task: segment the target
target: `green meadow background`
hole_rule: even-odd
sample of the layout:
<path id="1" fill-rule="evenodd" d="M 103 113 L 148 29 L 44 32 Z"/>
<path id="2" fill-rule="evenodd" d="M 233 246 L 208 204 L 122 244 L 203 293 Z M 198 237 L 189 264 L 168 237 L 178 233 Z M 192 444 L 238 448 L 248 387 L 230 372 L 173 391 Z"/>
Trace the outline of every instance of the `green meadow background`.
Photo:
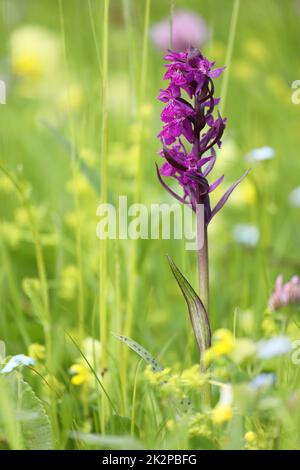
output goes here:
<path id="1" fill-rule="evenodd" d="M 300 3 L 290 0 L 241 0 L 235 32 L 232 17 L 235 2 L 231 0 L 110 0 L 0 0 L 0 76 L 7 84 L 6 104 L 0 106 L 0 257 L 0 338 L 6 345 L 6 356 L 21 354 L 37 356 L 36 373 L 25 368 L 22 373 L 50 416 L 53 448 L 121 447 L 141 445 L 147 448 L 201 448 L 201 444 L 191 443 L 182 429 L 182 438 L 163 432 L 166 421 L 173 418 L 144 377 L 144 366 L 136 355 L 111 334 L 128 334 L 159 359 L 163 366 L 181 370 L 198 363 L 198 355 L 185 304 L 168 265 L 166 254 L 171 256 L 196 289 L 197 283 L 197 253 L 185 250 L 185 242 L 178 240 L 99 240 L 96 236 L 98 218 L 95 211 L 101 201 L 118 205 L 119 195 L 127 195 L 129 201 L 147 204 L 173 202 L 157 181 L 154 164 L 162 159 L 158 156 L 161 104 L 156 98 L 163 83 L 163 52 L 156 50 L 149 39 L 149 28 L 176 9 L 189 9 L 202 15 L 212 33 L 202 51 L 219 66 L 227 65 L 226 71 L 216 82 L 216 95 L 222 98 L 222 112 L 227 118 L 227 128 L 214 172 L 216 178 L 225 173 L 223 191 L 247 169 L 244 156 L 254 148 L 269 146 L 275 150 L 274 159 L 253 164 L 251 172 L 226 207 L 213 221 L 209 230 L 211 290 L 210 314 L 212 329 L 226 328 L 255 341 L 262 337 L 261 322 L 276 277 L 280 272 L 288 279 L 299 272 L 300 262 L 299 209 L 290 206 L 288 196 L 299 183 L 300 107 L 292 103 L 292 82 L 300 78 Z M 9 395 L 0 405 L 5 432 L 1 432 L 3 448 L 27 448 L 20 433 L 15 433 L 14 404 L 9 405 Z M 256 246 L 246 246 L 233 239 L 233 227 L 238 224 L 256 225 L 261 236 Z M 86 338 L 100 340 L 101 353 L 92 352 L 97 379 L 84 361 Z M 33 46 L 38 59 L 29 55 Z M 100 436 L 114 436 L 105 442 Z M 79 383 L 73 380 L 75 369 Z"/>

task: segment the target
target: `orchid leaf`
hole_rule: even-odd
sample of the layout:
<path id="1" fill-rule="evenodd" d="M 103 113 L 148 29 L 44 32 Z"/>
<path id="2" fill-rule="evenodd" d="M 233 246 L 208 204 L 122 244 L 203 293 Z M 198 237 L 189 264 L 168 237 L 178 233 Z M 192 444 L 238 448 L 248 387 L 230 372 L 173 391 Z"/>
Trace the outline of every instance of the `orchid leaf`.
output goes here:
<path id="1" fill-rule="evenodd" d="M 211 333 L 210 326 L 206 310 L 201 300 L 187 280 L 180 271 L 175 264 L 171 257 L 168 256 L 168 260 L 172 271 L 175 278 L 182 292 L 186 302 L 189 312 L 190 318 L 200 354 L 201 359 L 204 350 L 210 347 L 211 343 Z"/>
<path id="2" fill-rule="evenodd" d="M 221 210 L 227 201 L 231 194 L 234 190 L 243 180 L 248 174 L 250 171 L 250 169 L 248 169 L 231 187 L 227 190 L 216 205 L 211 214 L 211 216 L 209 222 L 210 222 L 215 215 Z"/>

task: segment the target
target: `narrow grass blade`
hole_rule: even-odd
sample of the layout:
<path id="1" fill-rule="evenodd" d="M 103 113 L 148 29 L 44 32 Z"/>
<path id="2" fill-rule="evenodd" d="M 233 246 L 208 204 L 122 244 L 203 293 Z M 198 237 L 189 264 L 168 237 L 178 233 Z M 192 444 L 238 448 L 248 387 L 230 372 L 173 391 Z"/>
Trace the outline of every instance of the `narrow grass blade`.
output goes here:
<path id="1" fill-rule="evenodd" d="M 65 332 L 66 334 L 72 342 L 82 357 L 87 364 L 95 378 L 100 387 L 104 393 L 110 404 L 113 410 L 116 414 L 118 416 L 120 415 L 119 414 L 116 408 L 109 395 L 104 387 L 95 370 L 82 351 L 75 340 L 72 337 L 69 333 Z"/>
<path id="2" fill-rule="evenodd" d="M 234 46 L 238 19 L 240 6 L 240 0 L 235 0 L 233 7 L 230 25 L 229 33 L 229 37 L 227 47 L 225 63 L 226 65 L 226 70 L 223 79 L 221 90 L 221 114 L 223 115 L 225 108 L 227 94 L 229 81 L 229 76 L 230 72 Z"/>

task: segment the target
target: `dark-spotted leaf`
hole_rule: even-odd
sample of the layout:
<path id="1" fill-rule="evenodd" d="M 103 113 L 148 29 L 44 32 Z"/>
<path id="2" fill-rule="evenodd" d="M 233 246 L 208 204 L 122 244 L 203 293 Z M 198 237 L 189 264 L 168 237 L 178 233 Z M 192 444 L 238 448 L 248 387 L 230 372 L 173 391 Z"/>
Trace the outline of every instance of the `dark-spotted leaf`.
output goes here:
<path id="1" fill-rule="evenodd" d="M 151 365 L 153 371 L 156 372 L 161 371 L 164 369 L 163 368 L 155 358 L 144 348 L 138 343 L 130 338 L 127 337 L 123 335 L 114 334 L 115 337 L 120 340 L 139 355 L 147 364 Z"/>
<path id="2" fill-rule="evenodd" d="M 144 348 L 140 344 L 128 337 L 121 335 L 114 334 L 115 337 L 120 340 L 140 356 L 147 364 L 151 365 L 153 372 L 158 372 L 164 369 L 158 361 Z M 182 414 L 185 414 L 193 410 L 192 405 L 192 401 L 188 398 L 183 398 L 182 400 L 174 399 L 173 404 L 178 412 Z"/>

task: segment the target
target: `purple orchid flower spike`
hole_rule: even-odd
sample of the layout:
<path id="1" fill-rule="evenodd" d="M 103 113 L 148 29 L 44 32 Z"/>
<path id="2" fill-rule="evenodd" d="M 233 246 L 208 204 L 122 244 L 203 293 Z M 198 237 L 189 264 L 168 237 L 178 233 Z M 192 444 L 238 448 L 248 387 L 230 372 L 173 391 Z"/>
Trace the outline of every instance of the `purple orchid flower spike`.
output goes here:
<path id="1" fill-rule="evenodd" d="M 212 210 L 210 202 L 210 195 L 223 181 L 224 175 L 220 176 L 213 182 L 209 182 L 208 178 L 216 163 L 217 149 L 221 147 L 223 134 L 226 126 L 226 118 L 222 118 L 219 112 L 215 113 L 215 109 L 220 100 L 214 96 L 214 80 L 220 76 L 225 67 L 214 68 L 214 63 L 205 58 L 198 49 L 191 47 L 184 52 L 176 52 L 169 50 L 164 58 L 167 62 L 164 80 L 170 81 L 168 86 L 160 91 L 158 99 L 166 105 L 160 114 L 163 126 L 158 136 L 162 144 L 161 157 L 165 160 L 161 168 L 157 170 L 158 179 L 164 188 L 179 201 L 190 205 L 196 214 L 198 239 L 205 241 L 198 251 L 199 295 L 196 302 L 198 307 L 192 323 L 194 331 L 198 344 L 204 344 L 200 334 L 201 329 L 207 327 L 209 296 L 208 249 L 207 226 L 212 219 L 223 207 L 234 190 L 246 175 L 248 171 L 227 190 Z M 188 291 L 192 291 L 186 280 L 176 268 L 176 279 L 184 293 L 185 299 L 189 299 Z M 171 178 L 176 180 L 182 189 L 182 194 L 178 194 L 169 187 L 163 178 Z M 198 210 L 200 206 L 204 207 L 204 218 L 203 211 Z M 208 330 L 204 335 L 209 338 Z"/>
<path id="2" fill-rule="evenodd" d="M 207 178 L 214 167 L 216 159 L 216 148 L 221 148 L 221 141 L 226 125 L 226 119 L 223 119 L 219 112 L 215 118 L 213 112 L 220 99 L 214 97 L 214 86 L 213 79 L 218 78 L 224 69 L 224 67 L 214 69 L 214 63 L 205 58 L 198 49 L 191 47 L 185 52 L 177 52 L 169 51 L 165 57 L 167 70 L 163 78 L 170 81 L 168 87 L 160 92 L 158 99 L 166 104 L 161 114 L 163 128 L 158 135 L 164 147 L 160 153 L 166 161 L 160 169 L 160 182 L 169 192 L 173 192 L 163 182 L 162 177 L 174 177 L 183 189 L 182 197 L 174 193 L 174 197 L 190 204 L 196 213 L 196 204 L 205 204 L 205 224 L 209 223 L 214 215 L 224 206 L 232 192 L 245 176 L 247 172 L 227 190 L 213 210 L 211 210 L 209 194 L 223 181 L 224 175 L 217 179 L 215 183 L 209 185 Z M 182 96 L 184 92 L 192 99 L 193 104 Z M 189 151 L 183 144 L 181 139 L 185 139 L 189 147 Z"/>

